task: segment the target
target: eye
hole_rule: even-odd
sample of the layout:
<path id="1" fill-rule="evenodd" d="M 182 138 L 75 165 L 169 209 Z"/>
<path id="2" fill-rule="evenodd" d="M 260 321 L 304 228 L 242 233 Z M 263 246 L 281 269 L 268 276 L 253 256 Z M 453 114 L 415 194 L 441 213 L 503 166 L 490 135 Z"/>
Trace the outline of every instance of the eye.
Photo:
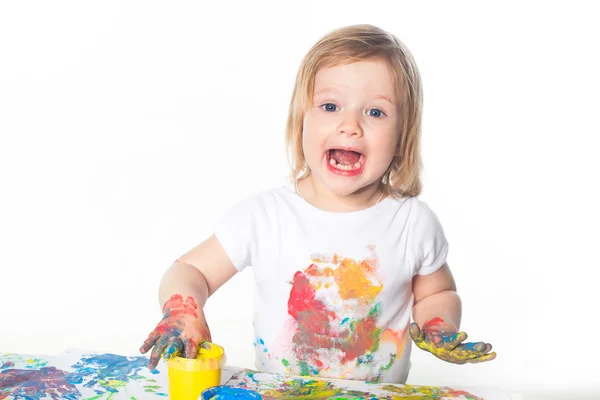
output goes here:
<path id="1" fill-rule="evenodd" d="M 321 107 L 324 111 L 331 112 L 333 112 L 337 110 L 337 106 L 335 104 L 331 103 L 325 103 L 327 104 L 323 104 Z"/>
<path id="2" fill-rule="evenodd" d="M 371 109 L 369 110 L 368 111 L 368 115 L 371 116 L 378 118 L 380 118 L 383 116 L 385 116 L 385 113 L 382 111 L 378 109 Z"/>

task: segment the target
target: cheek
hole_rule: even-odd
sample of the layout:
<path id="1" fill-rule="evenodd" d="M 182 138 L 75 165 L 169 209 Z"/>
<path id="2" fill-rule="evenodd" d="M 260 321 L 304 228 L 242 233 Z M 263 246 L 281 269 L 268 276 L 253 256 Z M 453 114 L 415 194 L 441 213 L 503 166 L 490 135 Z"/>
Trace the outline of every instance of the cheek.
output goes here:
<path id="1" fill-rule="evenodd" d="M 310 144 L 312 140 L 312 130 L 309 122 L 308 122 L 306 118 L 303 123 L 302 132 L 302 144 L 305 155 L 307 155 L 310 153 L 310 149 L 311 145 Z"/>
<path id="2" fill-rule="evenodd" d="M 303 122 L 304 132 L 307 132 L 312 137 L 320 137 L 327 136 L 327 133 L 332 131 L 332 128 L 335 132 L 335 128 L 337 121 L 330 115 L 324 114 L 314 110 L 309 110 L 305 115 Z"/>
<path id="3" fill-rule="evenodd" d="M 323 135 L 322 130 L 318 128 L 320 126 L 314 118 L 308 117 L 304 119 L 303 126 L 302 143 L 305 154 L 308 159 L 311 155 L 320 154 L 322 148 L 326 140 L 326 135 Z"/>
<path id="4" fill-rule="evenodd" d="M 372 144 L 372 149 L 376 151 L 374 152 L 379 155 L 377 158 L 377 164 L 381 164 L 382 168 L 387 168 L 391 162 L 395 154 L 398 143 L 397 134 L 395 130 L 380 135 Z"/>

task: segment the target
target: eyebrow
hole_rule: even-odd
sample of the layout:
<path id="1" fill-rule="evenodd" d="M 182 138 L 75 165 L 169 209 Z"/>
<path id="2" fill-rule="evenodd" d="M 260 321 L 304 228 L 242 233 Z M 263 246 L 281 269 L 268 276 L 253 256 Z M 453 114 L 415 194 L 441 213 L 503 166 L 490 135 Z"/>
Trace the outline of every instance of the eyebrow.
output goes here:
<path id="1" fill-rule="evenodd" d="M 319 95 L 330 92 L 337 93 L 341 92 L 340 91 L 332 88 L 324 88 L 324 89 L 317 91 L 314 92 L 313 97 Z M 396 105 L 395 104 L 389 97 L 382 95 L 376 94 L 375 97 L 386 101 L 392 105 Z"/>
<path id="2" fill-rule="evenodd" d="M 386 96 L 380 95 L 375 95 L 375 97 L 385 100 L 391 104 L 393 105 L 395 104 L 391 99 Z"/>
<path id="3" fill-rule="evenodd" d="M 339 92 L 338 90 L 331 88 L 326 88 L 318 91 L 314 91 L 314 96 L 325 93 L 330 92 Z"/>

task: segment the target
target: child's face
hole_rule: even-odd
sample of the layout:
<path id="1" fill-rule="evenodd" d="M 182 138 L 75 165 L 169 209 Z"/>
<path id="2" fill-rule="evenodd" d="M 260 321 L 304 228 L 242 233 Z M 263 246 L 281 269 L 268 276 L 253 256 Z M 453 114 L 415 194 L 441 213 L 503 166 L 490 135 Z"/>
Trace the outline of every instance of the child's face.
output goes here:
<path id="1" fill-rule="evenodd" d="M 372 185 L 377 185 L 393 159 L 399 139 L 399 115 L 394 82 L 386 64 L 382 61 L 364 61 L 321 69 L 316 73 L 313 100 L 304 116 L 303 127 L 303 148 L 306 161 L 314 177 L 323 185 L 337 195 L 348 195 Z"/>

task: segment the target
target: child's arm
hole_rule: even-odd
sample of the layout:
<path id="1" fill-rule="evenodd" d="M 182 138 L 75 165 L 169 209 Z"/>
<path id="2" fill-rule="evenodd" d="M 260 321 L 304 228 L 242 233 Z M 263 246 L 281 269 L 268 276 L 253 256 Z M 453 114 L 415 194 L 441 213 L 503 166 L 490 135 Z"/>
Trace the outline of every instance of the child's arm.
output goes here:
<path id="1" fill-rule="evenodd" d="M 456 291 L 456 285 L 451 272 L 447 264 L 444 264 L 440 269 L 429 275 L 416 275 L 413 279 L 413 292 L 414 298 L 413 315 L 413 319 L 419 327 L 423 327 L 426 323 L 436 317 L 441 318 L 445 321 L 444 331 L 458 331 L 461 319 L 461 312 L 462 308 L 460 298 Z"/>
<path id="2" fill-rule="evenodd" d="M 159 287 L 159 301 L 164 315 L 162 319 L 140 348 L 141 353 L 145 353 L 154 346 L 148 365 L 150 369 L 155 368 L 163 352 L 167 360 L 176 352 L 187 358 L 196 358 L 198 345 L 203 341 L 211 341 L 211 335 L 204 315 L 203 308 L 208 298 L 212 294 L 227 281 L 233 277 L 237 271 L 214 235 L 181 257 L 165 272 Z"/>
<path id="3" fill-rule="evenodd" d="M 480 362 L 492 360 L 497 356 L 495 352 L 489 353 L 492 348 L 491 344 L 482 342 L 474 343 L 463 343 L 467 338 L 467 334 L 463 332 L 458 332 L 461 319 L 461 301 L 456 291 L 456 286 L 448 265 L 444 264 L 440 269 L 429 275 L 418 275 L 413 278 L 413 293 L 414 297 L 413 316 L 414 321 L 410 327 L 410 334 L 416 345 L 420 348 L 430 352 L 437 357 L 449 362 L 459 364 Z"/>
<path id="4" fill-rule="evenodd" d="M 214 292 L 235 275 L 237 271 L 215 236 L 213 235 L 178 259 L 164 274 L 159 287 L 159 301 L 161 308 L 175 293 L 184 296 L 192 296 L 196 301 L 199 307 L 203 307 L 206 301 Z"/>

